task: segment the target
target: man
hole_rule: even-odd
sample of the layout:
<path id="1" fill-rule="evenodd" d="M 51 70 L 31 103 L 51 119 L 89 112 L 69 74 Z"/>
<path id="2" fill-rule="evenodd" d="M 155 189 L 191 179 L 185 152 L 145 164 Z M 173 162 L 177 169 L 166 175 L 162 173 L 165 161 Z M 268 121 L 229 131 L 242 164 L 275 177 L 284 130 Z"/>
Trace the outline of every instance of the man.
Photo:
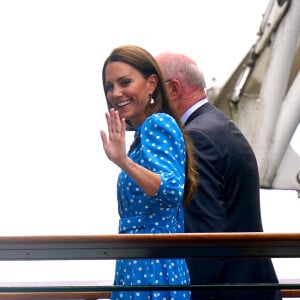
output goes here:
<path id="1" fill-rule="evenodd" d="M 168 86 L 172 101 L 194 143 L 197 168 L 199 175 L 199 182 L 197 190 L 191 203 L 185 210 L 185 232 L 263 232 L 260 207 L 259 178 L 257 164 L 253 151 L 241 131 L 218 109 L 207 100 L 205 90 L 205 81 L 202 73 L 192 59 L 182 54 L 168 52 L 160 54 L 156 58 Z M 270 258 L 248 259 L 229 258 L 223 259 L 199 259 L 187 259 L 192 284 L 235 283 L 279 283 Z M 207 289 L 192 290 L 192 300 L 198 299 L 203 300 L 236 300 L 276 300 L 281 299 L 280 291 L 269 289 Z"/>

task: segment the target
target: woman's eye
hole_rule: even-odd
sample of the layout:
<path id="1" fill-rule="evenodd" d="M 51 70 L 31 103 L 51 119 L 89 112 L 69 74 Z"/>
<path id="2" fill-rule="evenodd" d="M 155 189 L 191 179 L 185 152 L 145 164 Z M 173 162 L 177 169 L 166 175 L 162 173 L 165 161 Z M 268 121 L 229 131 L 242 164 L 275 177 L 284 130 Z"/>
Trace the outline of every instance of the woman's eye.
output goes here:
<path id="1" fill-rule="evenodd" d="M 107 93 L 108 92 L 109 92 L 113 90 L 113 85 L 106 85 L 106 89 L 105 87 Z"/>
<path id="2" fill-rule="evenodd" d="M 124 87 L 129 85 L 131 81 L 130 79 L 126 79 L 122 81 L 121 83 L 122 87 L 123 85 Z"/>

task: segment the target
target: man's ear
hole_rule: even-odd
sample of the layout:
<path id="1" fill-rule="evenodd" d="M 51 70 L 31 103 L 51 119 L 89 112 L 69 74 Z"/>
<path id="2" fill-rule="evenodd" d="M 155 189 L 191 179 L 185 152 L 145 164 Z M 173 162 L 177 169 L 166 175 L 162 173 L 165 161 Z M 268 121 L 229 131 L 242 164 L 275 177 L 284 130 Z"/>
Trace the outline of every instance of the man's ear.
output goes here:
<path id="1" fill-rule="evenodd" d="M 170 91 L 171 96 L 175 98 L 179 96 L 177 95 L 180 95 L 181 91 L 181 85 L 180 81 L 176 79 L 173 79 L 168 82 L 169 89 L 169 93 Z"/>

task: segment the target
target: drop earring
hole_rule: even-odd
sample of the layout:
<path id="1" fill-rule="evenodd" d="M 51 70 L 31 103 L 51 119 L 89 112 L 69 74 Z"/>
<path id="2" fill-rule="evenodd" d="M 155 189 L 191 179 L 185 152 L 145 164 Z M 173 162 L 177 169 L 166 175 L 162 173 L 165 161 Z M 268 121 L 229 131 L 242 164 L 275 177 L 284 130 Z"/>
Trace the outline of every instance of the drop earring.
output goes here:
<path id="1" fill-rule="evenodd" d="M 154 100 L 152 97 L 152 95 L 149 95 L 150 99 L 149 101 L 150 105 L 153 105 L 155 101 Z"/>

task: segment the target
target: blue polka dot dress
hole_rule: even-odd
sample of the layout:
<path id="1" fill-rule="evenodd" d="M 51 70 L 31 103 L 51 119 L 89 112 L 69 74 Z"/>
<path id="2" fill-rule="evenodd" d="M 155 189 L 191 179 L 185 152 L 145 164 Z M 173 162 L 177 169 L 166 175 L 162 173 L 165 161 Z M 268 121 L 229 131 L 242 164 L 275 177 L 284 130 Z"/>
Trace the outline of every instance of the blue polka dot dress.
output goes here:
<path id="1" fill-rule="evenodd" d="M 165 113 L 157 113 L 147 118 L 141 126 L 136 129 L 134 141 L 128 155 L 135 162 L 160 175 L 161 179 L 161 186 L 155 196 L 147 196 L 143 191 L 125 172 L 121 172 L 118 179 L 117 188 L 118 207 L 120 219 L 119 224 L 119 233 L 133 234 L 182 233 L 184 229 L 183 209 L 182 205 L 185 177 L 185 146 L 181 130 L 173 118 Z M 117 260 L 116 265 L 114 285 L 178 285 L 191 283 L 185 259 L 158 259 L 141 259 Z M 190 299 L 190 291 L 120 291 L 112 293 L 111 299 L 118 300 L 132 299 L 137 300 L 181 300 Z"/>

